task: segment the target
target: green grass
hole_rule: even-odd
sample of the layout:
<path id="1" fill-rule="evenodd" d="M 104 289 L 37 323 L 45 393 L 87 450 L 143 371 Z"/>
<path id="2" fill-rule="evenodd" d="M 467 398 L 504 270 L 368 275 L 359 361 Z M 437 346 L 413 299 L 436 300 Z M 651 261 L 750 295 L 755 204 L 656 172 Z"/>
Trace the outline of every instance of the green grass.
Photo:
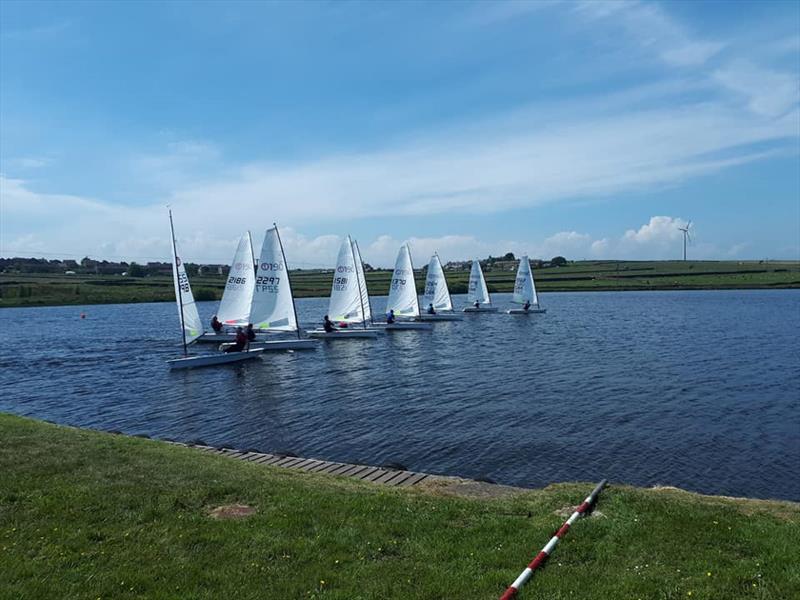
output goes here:
<path id="1" fill-rule="evenodd" d="M 541 269 L 534 272 L 540 291 L 605 291 L 682 289 L 800 288 L 800 262 L 677 261 L 632 262 L 606 261 L 575 261 L 564 267 Z M 173 283 L 170 277 L 154 277 L 138 278 L 98 275 L 0 274 L 0 307 L 174 301 Z M 292 272 L 293 289 L 297 297 L 321 297 L 330 294 L 332 274 L 316 271 Z M 201 276 L 190 280 L 197 300 L 219 300 L 226 280 L 221 276 Z M 485 274 L 490 292 L 509 292 L 513 290 L 515 273 L 507 271 L 489 271 Z M 391 271 L 379 271 L 366 274 L 371 295 L 384 295 L 388 293 Z M 469 272 L 446 272 L 451 293 L 466 293 Z M 417 274 L 418 290 L 422 293 L 425 279 L 420 270 Z"/>
<path id="2" fill-rule="evenodd" d="M 472 499 L 449 494 L 444 490 L 400 490 L 334 477 L 265 467 L 153 441 L 75 429 L 0 414 L 0 598 L 288 599 L 293 598 L 358 599 L 411 598 L 496 599 L 565 519 L 555 512 L 581 502 L 594 484 L 563 484 L 494 499 Z M 794 503 L 724 499 L 671 490 L 646 490 L 614 485 L 601 494 L 596 516 L 578 521 L 547 564 L 522 591 L 520 598 L 788 599 L 800 597 L 800 571 L 795 560 L 800 533 L 800 506 Z M 235 501 L 256 507 L 256 515 L 240 520 L 211 520 L 208 509 Z"/>

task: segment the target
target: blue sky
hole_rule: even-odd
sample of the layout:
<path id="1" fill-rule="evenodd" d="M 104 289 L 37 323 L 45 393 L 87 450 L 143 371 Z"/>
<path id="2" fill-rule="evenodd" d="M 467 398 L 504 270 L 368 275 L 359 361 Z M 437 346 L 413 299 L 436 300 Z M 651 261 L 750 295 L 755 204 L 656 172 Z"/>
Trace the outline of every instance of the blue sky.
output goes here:
<path id="1" fill-rule="evenodd" d="M 679 226 L 691 218 L 697 235 L 689 255 L 702 259 L 800 258 L 800 5 L 792 2 L 641 2 L 145 3 L 1 2 L 0 14 L 0 255 L 90 256 L 142 260 L 168 259 L 165 204 L 173 206 L 182 253 L 189 260 L 227 263 L 244 228 L 259 233 L 275 220 L 283 229 L 290 263 L 323 266 L 333 261 L 342 234 L 358 237 L 366 262 L 390 265 L 401 241 L 410 240 L 418 264 L 436 249 L 446 261 L 513 251 L 546 258 L 560 253 L 570 258 L 678 258 L 681 251 Z"/>

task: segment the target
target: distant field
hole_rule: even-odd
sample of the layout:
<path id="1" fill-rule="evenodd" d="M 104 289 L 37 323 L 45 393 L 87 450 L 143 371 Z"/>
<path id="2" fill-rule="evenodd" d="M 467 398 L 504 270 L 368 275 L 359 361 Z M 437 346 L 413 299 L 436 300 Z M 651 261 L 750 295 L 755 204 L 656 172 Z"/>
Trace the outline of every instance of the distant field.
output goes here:
<path id="1" fill-rule="evenodd" d="M 535 270 L 537 286 L 541 291 L 569 291 L 768 288 L 800 288 L 800 262 L 676 261 L 630 262 L 602 261 L 577 261 L 564 266 Z M 138 278 L 102 275 L 0 274 L 0 307 L 47 305 L 121 303 L 171 301 L 175 298 L 170 277 L 148 277 Z M 330 291 L 332 273 L 319 271 L 293 271 L 291 275 L 295 295 L 299 297 L 327 296 Z M 190 280 L 197 300 L 215 300 L 220 298 L 224 285 L 224 276 L 198 276 Z M 488 271 L 485 276 L 491 292 L 510 292 L 513 288 L 515 271 Z M 376 271 L 367 274 L 367 282 L 371 295 L 387 295 L 391 271 Z M 451 293 L 466 293 L 469 271 L 446 272 Z M 417 285 L 421 294 L 424 282 L 423 271 L 417 271 Z"/>

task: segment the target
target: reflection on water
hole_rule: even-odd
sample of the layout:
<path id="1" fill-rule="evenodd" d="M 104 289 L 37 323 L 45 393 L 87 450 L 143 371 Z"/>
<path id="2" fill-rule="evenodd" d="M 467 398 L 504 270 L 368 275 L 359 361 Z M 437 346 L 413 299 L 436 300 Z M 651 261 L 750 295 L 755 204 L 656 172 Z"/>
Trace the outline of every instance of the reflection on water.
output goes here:
<path id="1" fill-rule="evenodd" d="M 170 373 L 163 362 L 180 354 L 176 309 L 170 304 L 4 309 L 6 342 L 0 349 L 0 409 L 76 425 L 175 439 L 372 464 L 398 462 L 416 470 L 456 474 L 527 486 L 541 486 L 553 481 L 609 479 L 643 485 L 668 484 L 711 493 L 800 499 L 800 478 L 795 467 L 800 448 L 800 291 L 749 291 L 544 294 L 543 301 L 550 311 L 544 315 L 473 314 L 458 322 L 437 322 L 433 332 L 395 332 L 372 340 L 324 341 L 316 351 L 270 354 L 248 364 Z M 301 323 L 315 326 L 326 311 L 326 300 L 298 300 Z M 215 311 L 214 303 L 202 303 L 201 312 L 206 319 Z M 376 298 L 373 309 L 381 315 L 386 299 Z M 498 294 L 495 302 L 505 306 L 509 295 Z M 18 350 L 23 341 L 30 346 L 24 354 Z"/>

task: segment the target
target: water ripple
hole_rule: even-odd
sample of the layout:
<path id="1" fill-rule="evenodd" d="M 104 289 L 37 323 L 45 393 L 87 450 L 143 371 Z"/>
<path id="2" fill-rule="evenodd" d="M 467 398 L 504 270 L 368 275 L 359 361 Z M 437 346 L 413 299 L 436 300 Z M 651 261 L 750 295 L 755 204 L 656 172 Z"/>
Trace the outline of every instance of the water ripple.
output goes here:
<path id="1" fill-rule="evenodd" d="M 375 464 L 397 462 L 415 470 L 455 474 L 526 486 L 540 486 L 555 481 L 608 479 L 640 485 L 669 484 L 704 492 L 800 500 L 800 478 L 795 467 L 800 456 L 800 291 L 552 293 L 542 297 L 550 312 L 541 316 L 465 315 L 464 321 L 436 323 L 434 332 L 402 332 L 366 341 L 322 345 L 316 352 L 275 354 L 251 363 L 215 369 L 170 373 L 163 361 L 178 355 L 175 307 L 170 304 L 4 309 L 6 342 L 0 350 L 0 409 L 69 424 L 167 438 Z M 314 324 L 326 310 L 324 299 L 298 300 L 301 322 Z M 200 303 L 205 318 L 216 309 L 213 303 Z M 386 299 L 376 298 L 374 308 L 380 313 Z M 498 304 L 506 304 L 508 295 L 497 295 Z"/>

